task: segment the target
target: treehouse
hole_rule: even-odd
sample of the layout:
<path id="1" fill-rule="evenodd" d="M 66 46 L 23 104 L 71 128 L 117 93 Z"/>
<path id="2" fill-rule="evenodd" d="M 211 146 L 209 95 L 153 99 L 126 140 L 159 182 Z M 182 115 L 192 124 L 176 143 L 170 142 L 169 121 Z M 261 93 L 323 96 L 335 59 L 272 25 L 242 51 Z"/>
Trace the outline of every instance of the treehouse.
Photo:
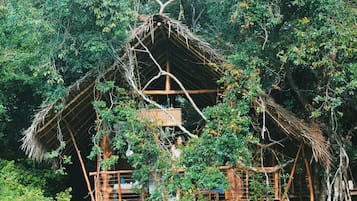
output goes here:
<path id="1" fill-rule="evenodd" d="M 223 75 L 225 71 L 224 59 L 206 43 L 195 36 L 183 25 L 179 22 L 162 15 L 155 15 L 150 17 L 140 26 L 132 31 L 131 39 L 125 51 L 120 52 L 122 58 L 110 67 L 99 77 L 92 74 L 88 74 L 69 87 L 68 94 L 61 100 L 45 107 L 36 114 L 32 124 L 24 133 L 22 148 L 28 156 L 39 161 L 48 160 L 47 153 L 53 150 L 60 150 L 62 154 L 72 155 L 79 160 L 74 165 L 83 175 L 83 179 L 91 200 L 102 200 L 106 201 L 123 200 L 144 200 L 151 192 L 150 187 L 134 190 L 136 182 L 132 175 L 134 171 L 126 161 L 121 161 L 112 169 L 104 169 L 85 158 L 93 145 L 92 140 L 98 115 L 93 107 L 92 102 L 96 100 L 110 101 L 110 96 L 101 95 L 95 92 L 97 83 L 102 80 L 114 80 L 119 86 L 125 80 L 134 83 L 132 89 L 126 93 L 137 94 L 139 101 L 153 102 L 156 107 L 139 110 L 137 114 L 139 121 L 148 121 L 162 128 L 171 130 L 173 134 L 170 143 L 190 137 L 194 130 L 203 126 L 204 122 L 198 112 L 203 108 L 214 105 L 219 101 L 222 88 L 217 82 Z M 320 129 L 316 126 L 311 126 L 297 118 L 291 113 L 275 102 L 269 96 L 262 94 L 252 102 L 252 108 L 261 108 L 266 117 L 262 123 L 259 119 L 261 114 L 251 114 L 257 116 L 257 125 L 264 130 L 270 129 L 269 137 L 263 130 L 262 135 L 261 146 L 269 147 L 268 151 L 261 155 L 264 159 L 260 161 L 261 165 L 254 167 L 247 167 L 241 164 L 220 166 L 219 170 L 226 176 L 229 184 L 229 190 L 217 188 L 201 190 L 193 193 L 197 199 L 216 200 L 252 200 L 252 176 L 260 175 L 272 191 L 266 193 L 268 197 L 275 200 L 314 200 L 316 183 L 316 176 L 311 168 L 311 164 L 329 165 L 330 156 L 326 142 Z M 106 160 L 112 153 L 109 137 L 104 137 L 100 143 L 103 155 L 101 159 Z M 279 165 L 273 153 L 277 153 L 288 162 Z M 185 176 L 185 168 L 179 168 L 174 170 Z M 63 105 L 60 109 L 56 107 L 59 103 Z M 180 193 L 178 189 L 177 198 L 179 199 Z M 127 64 L 125 69 L 119 67 Z M 57 149 L 66 145 L 63 150 Z M 129 75 L 136 72 L 135 76 Z"/>

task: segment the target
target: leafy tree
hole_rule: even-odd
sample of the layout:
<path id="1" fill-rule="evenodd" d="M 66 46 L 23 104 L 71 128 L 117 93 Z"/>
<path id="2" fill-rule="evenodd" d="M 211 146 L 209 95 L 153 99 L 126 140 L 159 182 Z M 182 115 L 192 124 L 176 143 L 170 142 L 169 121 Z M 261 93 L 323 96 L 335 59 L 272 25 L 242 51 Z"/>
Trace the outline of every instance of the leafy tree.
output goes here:
<path id="1" fill-rule="evenodd" d="M 39 1 L 35 0 L 31 1 L 6 0 L 0 2 L 0 128 L 0 158 L 11 159 L 17 159 L 25 157 L 19 148 L 23 129 L 29 126 L 31 117 L 40 104 L 46 105 L 62 97 L 66 92 L 66 87 L 89 71 L 98 71 L 113 62 L 113 54 L 120 50 L 126 39 L 128 24 L 133 18 L 131 8 L 134 2 L 128 1 Z M 41 197 L 43 185 L 35 189 Z M 13 186 L 14 194 L 22 192 L 17 192 L 18 187 Z M 16 167 L 24 162 L 18 160 Z M 58 196 L 67 196 L 63 193 Z M 53 197 L 55 192 L 51 192 Z"/>
<path id="2" fill-rule="evenodd" d="M 292 110 L 307 121 L 319 123 L 323 128 L 327 138 L 336 148 L 334 153 L 343 157 L 345 149 L 356 145 L 355 140 L 352 146 L 349 142 L 355 132 L 356 123 L 351 122 L 352 113 L 356 112 L 354 95 L 356 91 L 356 22 L 356 8 L 352 2 L 337 0 L 314 0 L 278 1 L 245 0 L 241 1 L 204 1 L 202 8 L 209 8 L 203 15 L 199 23 L 204 27 L 200 33 L 210 29 L 209 33 L 220 47 L 231 53 L 231 60 L 235 65 L 253 69 L 259 72 L 260 82 L 263 89 L 272 95 L 281 103 Z M 337 167 L 343 168 L 347 163 L 341 162 Z M 328 174 L 327 180 L 334 174 Z M 355 151 L 350 151 L 351 157 Z M 356 157 L 352 157 L 353 162 Z"/>
<path id="3" fill-rule="evenodd" d="M 47 197 L 44 191 L 47 187 L 47 179 L 53 175 L 50 171 L 46 172 L 45 176 L 39 176 L 39 174 L 43 174 L 43 171 L 32 169 L 30 171 L 23 166 L 18 164 L 15 166 L 14 161 L 0 160 L 0 199 L 3 200 L 29 201 L 50 201 L 55 200 L 50 197 Z M 59 201 L 70 200 L 71 196 L 70 194 L 71 188 L 67 188 L 64 192 L 59 193 L 55 199 Z"/>

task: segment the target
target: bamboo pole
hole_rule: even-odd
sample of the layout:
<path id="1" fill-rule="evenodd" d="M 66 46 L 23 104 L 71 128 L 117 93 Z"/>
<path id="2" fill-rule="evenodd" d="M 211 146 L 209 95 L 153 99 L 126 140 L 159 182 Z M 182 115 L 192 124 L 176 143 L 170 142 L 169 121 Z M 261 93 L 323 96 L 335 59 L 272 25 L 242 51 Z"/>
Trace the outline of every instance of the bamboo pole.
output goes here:
<path id="1" fill-rule="evenodd" d="M 164 89 L 166 90 L 144 90 L 143 93 L 147 95 L 168 95 L 181 94 L 185 94 L 185 91 L 182 90 L 170 90 Z M 190 94 L 199 94 L 214 93 L 218 93 L 222 91 L 218 89 L 200 89 L 198 90 L 186 90 L 187 93 Z"/>
<path id="2" fill-rule="evenodd" d="M 100 155 L 97 155 L 97 159 L 96 170 L 97 179 L 93 182 L 95 182 L 96 190 L 96 197 L 98 201 L 101 200 L 101 183 L 100 166 Z M 99 116 L 97 112 L 95 112 L 96 116 L 96 120 L 98 120 L 95 122 L 99 122 Z M 100 95 L 96 94 L 95 100 L 96 100 L 100 99 L 97 97 Z M 96 132 L 98 133 L 98 128 L 97 126 Z M 99 146 L 99 144 L 98 142 L 96 146 Z M 91 173 L 90 174 L 91 176 Z"/>
<path id="3" fill-rule="evenodd" d="M 100 193 L 99 189 L 101 189 L 101 185 L 99 180 L 100 178 L 100 174 L 98 173 L 99 174 L 95 174 L 94 178 L 95 184 L 95 189 L 97 189 L 95 195 L 97 201 L 101 200 L 100 199 Z"/>
<path id="4" fill-rule="evenodd" d="M 90 89 L 93 87 L 95 83 L 93 82 L 80 92 L 75 98 L 71 99 L 71 101 L 65 105 L 63 109 L 60 111 L 64 111 L 77 101 L 78 99 Z M 60 115 L 61 115 L 62 118 L 64 118 L 69 114 L 67 114 L 62 115 L 62 114 L 62 112 L 58 112 L 50 119 L 46 122 L 46 124 L 41 127 L 37 132 L 37 133 L 41 133 L 42 132 L 56 120 L 57 120 Z M 52 125 L 52 129 L 56 124 L 55 122 L 53 127 Z"/>
<path id="5" fill-rule="evenodd" d="M 166 78 L 165 91 L 170 91 L 171 89 L 171 82 L 170 77 L 167 73 Z M 166 72 L 169 73 L 170 73 L 170 62 L 168 58 L 168 57 L 167 55 L 166 68 Z"/>
<path id="6" fill-rule="evenodd" d="M 70 126 L 65 119 L 63 120 L 66 126 L 66 127 L 70 134 L 72 141 L 73 144 L 75 148 L 78 158 L 80 162 L 83 174 L 84 177 L 86 182 L 87 187 L 87 191 L 88 189 L 92 201 L 96 201 L 95 200 L 92 189 L 91 188 L 90 182 L 88 178 L 87 173 L 84 162 L 83 161 L 80 151 L 78 147 L 73 133 L 70 127 Z"/>
<path id="7" fill-rule="evenodd" d="M 293 176 L 294 175 L 297 163 L 297 162 L 299 158 L 300 153 L 302 149 L 303 145 L 301 144 L 297 152 L 295 159 L 290 175 L 288 182 L 284 190 L 284 195 L 283 193 L 282 200 L 284 201 L 290 187 L 292 182 Z"/>
<path id="8" fill-rule="evenodd" d="M 280 195 L 279 188 L 280 190 L 279 185 L 279 171 L 273 173 L 274 177 L 274 198 L 275 200 L 279 199 Z"/>
<path id="9" fill-rule="evenodd" d="M 121 186 L 121 175 L 119 170 L 117 173 L 118 182 L 117 180 L 118 184 L 118 188 L 117 191 L 118 189 L 119 201 L 122 201 L 122 197 Z"/>
<path id="10" fill-rule="evenodd" d="M 103 186 L 101 189 L 101 190 L 103 193 L 103 201 L 109 201 L 110 199 L 110 193 L 112 193 L 113 189 L 110 185 L 109 181 L 110 179 L 108 174 L 101 171 L 103 180 Z M 106 161 L 111 157 L 112 153 L 109 142 L 109 138 L 108 134 L 104 134 L 102 137 L 100 144 L 101 149 L 102 147 L 103 160 Z M 108 131 L 107 126 L 105 122 L 102 123 L 104 129 Z M 107 170 L 106 168 L 105 170 Z"/>
<path id="11" fill-rule="evenodd" d="M 305 156 L 304 149 L 303 147 L 302 149 L 302 154 L 304 161 L 306 169 L 306 173 L 308 178 L 308 184 L 310 196 L 310 201 L 314 201 L 314 193 L 312 179 L 311 175 L 310 166 L 308 161 Z"/>

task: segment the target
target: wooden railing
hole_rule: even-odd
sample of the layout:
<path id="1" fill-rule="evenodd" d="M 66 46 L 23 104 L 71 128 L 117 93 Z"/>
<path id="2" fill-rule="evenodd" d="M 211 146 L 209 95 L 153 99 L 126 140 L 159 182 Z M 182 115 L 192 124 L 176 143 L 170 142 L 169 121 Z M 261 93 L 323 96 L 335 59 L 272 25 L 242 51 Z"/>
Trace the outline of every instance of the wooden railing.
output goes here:
<path id="1" fill-rule="evenodd" d="M 91 172 L 90 175 L 94 177 L 95 191 L 95 196 L 97 201 L 137 201 L 142 200 L 143 195 L 135 193 L 133 189 L 135 184 L 135 182 L 132 176 L 133 170 L 120 170 L 118 171 L 109 171 Z"/>
<path id="2" fill-rule="evenodd" d="M 132 176 L 133 170 L 120 170 L 118 171 L 103 171 L 90 173 L 90 176 L 94 176 L 95 190 L 95 196 L 97 201 L 137 201 L 142 200 L 149 191 L 144 188 L 142 194 L 135 193 L 133 189 L 135 185 L 135 181 Z M 229 183 L 230 189 L 225 191 L 221 189 L 213 189 L 196 192 L 194 197 L 203 197 L 207 200 L 214 201 L 246 201 L 250 200 L 249 192 L 251 189 L 252 174 L 248 169 L 231 168 L 231 166 L 223 166 L 219 168 L 222 172 L 224 172 Z M 273 194 L 267 194 L 267 197 L 277 200 L 281 200 L 281 188 L 279 175 L 279 171 L 271 172 L 269 167 L 265 167 L 264 169 L 268 173 L 257 173 L 259 174 L 263 174 L 262 176 L 267 179 L 266 181 L 271 189 L 273 189 Z M 184 174 L 183 168 L 176 171 L 178 171 Z"/>
<path id="3" fill-rule="evenodd" d="M 225 192 L 224 200 L 228 200 L 237 201 L 235 200 L 244 201 L 251 200 L 250 195 L 250 191 L 254 190 L 251 185 L 253 179 L 253 174 L 258 174 L 262 177 L 265 184 L 270 185 L 266 187 L 273 191 L 269 193 L 267 192 L 265 198 L 260 198 L 263 200 L 270 198 L 269 200 L 273 199 L 274 200 L 281 200 L 281 188 L 280 175 L 280 171 L 273 167 L 263 167 L 265 168 L 257 167 L 255 169 L 260 172 L 253 172 L 247 169 L 241 168 L 234 168 L 233 170 L 231 166 L 221 166 L 220 170 L 225 172 L 229 183 L 230 189 Z"/>

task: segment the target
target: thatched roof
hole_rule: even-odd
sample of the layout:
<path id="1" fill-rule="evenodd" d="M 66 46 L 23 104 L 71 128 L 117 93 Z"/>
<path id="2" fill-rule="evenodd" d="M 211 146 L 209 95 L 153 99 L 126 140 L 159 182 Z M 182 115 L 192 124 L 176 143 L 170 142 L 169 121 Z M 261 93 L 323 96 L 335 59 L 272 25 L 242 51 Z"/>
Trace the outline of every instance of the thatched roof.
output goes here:
<path id="1" fill-rule="evenodd" d="M 47 152 L 56 149 L 59 145 L 58 137 L 63 134 L 62 127 L 63 129 L 63 120 L 71 121 L 67 118 L 74 118 L 70 116 L 76 116 L 80 115 L 84 117 L 88 115 L 87 119 L 93 119 L 92 115 L 92 111 L 88 113 L 86 108 L 91 107 L 90 105 L 93 100 L 93 90 L 95 78 L 92 74 L 89 73 L 81 79 L 69 87 L 68 92 L 63 99 L 60 99 L 53 103 L 44 107 L 36 113 L 31 125 L 24 133 L 22 148 L 28 156 L 40 161 L 44 159 Z M 81 108 L 84 108 L 78 114 L 74 115 L 72 109 L 77 108 L 81 104 L 86 104 Z M 63 109 L 57 111 L 56 106 L 60 104 L 64 105 Z M 74 127 L 78 128 L 81 126 L 73 125 Z"/>
<path id="2" fill-rule="evenodd" d="M 129 45 L 131 48 L 142 49 L 143 45 L 147 46 L 160 65 L 164 66 L 166 61 L 163 55 L 169 55 L 172 61 L 172 73 L 176 75 L 178 79 L 182 81 L 193 89 L 200 89 L 217 87 L 216 80 L 220 78 L 224 73 L 223 63 L 224 61 L 223 57 L 214 50 L 207 44 L 192 34 L 187 27 L 183 25 L 179 22 L 163 15 L 155 15 L 150 17 L 140 26 L 132 31 L 131 39 Z M 69 132 L 66 128 L 67 123 L 71 126 L 81 150 L 89 149 L 91 141 L 90 138 L 95 119 L 95 113 L 91 103 L 94 99 L 94 88 L 96 84 L 97 76 L 92 74 L 88 74 L 69 88 L 68 94 L 62 99 L 41 109 L 34 117 L 32 124 L 24 133 L 22 148 L 28 156 L 40 161 L 45 159 L 46 152 L 56 149 L 59 145 L 58 136 L 63 136 L 63 139 L 67 145 L 65 150 L 68 154 L 73 151 L 73 146 L 70 142 Z M 268 115 L 287 135 L 308 145 L 312 148 L 315 158 L 322 161 L 330 161 L 330 155 L 324 138 L 321 131 L 318 127 L 313 127 L 309 126 L 279 105 L 267 96 L 262 96 L 266 109 Z M 143 83 L 147 81 L 147 77 L 151 77 L 156 74 L 154 65 L 150 60 L 147 54 L 137 52 L 136 56 L 141 72 L 140 76 Z M 108 79 L 116 79 L 121 78 L 116 68 L 118 64 L 113 64 L 104 75 Z M 213 104 L 208 101 L 213 98 L 206 95 L 201 95 L 197 97 L 197 102 L 207 101 L 207 104 Z M 155 89 L 161 87 L 162 81 L 159 80 L 151 86 Z M 55 106 L 59 103 L 63 103 L 64 107 L 60 110 L 56 110 Z"/>
<path id="3" fill-rule="evenodd" d="M 317 124 L 309 124 L 298 118 L 292 113 L 284 108 L 273 100 L 273 98 L 265 94 L 260 94 L 257 98 L 253 100 L 254 107 L 258 107 L 263 108 L 264 112 L 266 112 L 268 118 L 272 120 L 286 135 L 307 145 L 312 149 L 313 156 L 316 161 L 319 161 L 327 167 L 330 165 L 332 159 L 331 158 L 330 149 L 320 128 Z"/>
<path id="4" fill-rule="evenodd" d="M 215 68 L 214 70 L 222 74 L 224 73 L 224 68 L 220 65 L 224 60 L 221 54 L 218 53 L 217 50 L 211 48 L 209 44 L 199 38 L 190 31 L 188 27 L 184 25 L 179 21 L 172 19 L 165 15 L 154 15 L 150 17 L 140 26 L 133 30 L 130 37 L 133 41 L 137 42 L 136 38 L 140 38 L 142 40 L 147 44 L 145 41 L 149 40 L 153 43 L 161 43 L 158 41 L 166 38 L 166 36 L 161 38 L 159 34 L 158 36 L 155 31 L 158 29 L 165 29 L 165 33 L 168 34 L 167 38 L 175 38 L 179 44 L 185 46 L 193 54 L 198 57 L 203 61 Z M 133 47 L 140 44 L 136 43 Z"/>
<path id="5" fill-rule="evenodd" d="M 91 129 L 94 127 L 95 113 L 92 105 L 97 77 L 96 73 L 90 73 L 69 87 L 68 94 L 55 102 L 40 109 L 35 115 L 31 125 L 24 133 L 22 148 L 28 156 L 40 161 L 46 158 L 46 153 L 59 147 L 58 137 L 62 138 L 67 145 L 64 151 L 67 153 L 73 152 L 73 146 L 70 142 L 69 134 L 65 124 L 66 121 L 71 126 L 81 150 L 82 151 L 90 148 Z M 142 44 L 148 47 L 159 63 L 163 65 L 163 59 L 160 55 L 165 55 L 167 50 L 161 47 L 168 41 L 171 43 L 170 48 L 174 48 L 173 55 L 176 59 L 174 69 L 187 68 L 179 72 L 171 72 L 178 74 L 178 78 L 186 81 L 195 88 L 212 87 L 223 73 L 223 69 L 220 64 L 224 61 L 221 55 L 211 48 L 208 43 L 201 40 L 190 32 L 187 26 L 181 24 L 180 22 L 163 15 L 155 15 L 150 17 L 143 24 L 132 31 L 128 46 L 138 49 L 143 48 Z M 155 73 L 154 67 L 147 54 L 138 54 L 136 56 L 138 61 L 146 61 L 141 64 L 142 72 L 142 82 L 146 81 L 145 79 Z M 122 77 L 117 69 L 117 63 L 114 63 L 107 71 L 104 75 L 107 79 L 122 79 Z M 202 70 L 202 73 L 191 80 L 187 80 L 187 77 L 192 76 L 192 70 Z M 63 104 L 63 108 L 59 110 L 55 109 L 58 104 Z M 153 87 L 158 87 L 161 83 L 153 83 Z M 206 101 L 208 98 L 204 98 L 198 102 Z M 202 79 L 205 78 L 213 81 L 209 82 Z M 124 52 L 123 60 L 127 56 Z M 182 54 L 186 58 L 180 58 Z"/>

